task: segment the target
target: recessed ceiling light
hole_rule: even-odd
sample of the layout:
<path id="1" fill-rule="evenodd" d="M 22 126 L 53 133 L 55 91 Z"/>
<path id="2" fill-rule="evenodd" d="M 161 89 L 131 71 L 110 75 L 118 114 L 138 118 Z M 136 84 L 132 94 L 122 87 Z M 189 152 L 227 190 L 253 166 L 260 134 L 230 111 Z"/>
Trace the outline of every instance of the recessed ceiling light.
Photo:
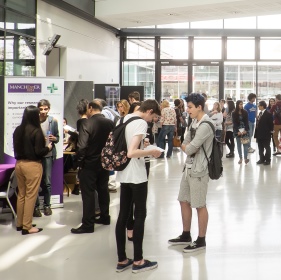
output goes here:
<path id="1" fill-rule="evenodd" d="M 166 14 L 169 16 L 174 16 L 176 14 L 170 13 Z"/>

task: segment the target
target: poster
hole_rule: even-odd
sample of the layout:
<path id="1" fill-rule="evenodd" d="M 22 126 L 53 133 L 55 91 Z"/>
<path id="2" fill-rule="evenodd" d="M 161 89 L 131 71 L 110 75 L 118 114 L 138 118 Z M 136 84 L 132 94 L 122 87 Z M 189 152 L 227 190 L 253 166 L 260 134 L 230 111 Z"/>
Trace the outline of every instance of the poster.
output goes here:
<path id="1" fill-rule="evenodd" d="M 63 127 L 64 95 L 64 80 L 61 78 L 52 77 L 48 78 L 26 77 L 5 77 L 4 102 L 4 163 L 15 163 L 13 147 L 13 133 L 16 127 L 21 123 L 24 110 L 27 106 L 32 105 L 37 106 L 38 101 L 42 99 L 47 99 L 51 105 L 49 115 L 53 116 L 58 122 L 60 141 L 56 144 L 57 154 L 57 158 L 54 162 L 52 174 L 52 192 L 51 203 L 53 208 L 61 206 L 63 199 Z"/>
<path id="2" fill-rule="evenodd" d="M 105 93 L 107 105 L 114 110 L 116 110 L 116 105 L 117 101 L 120 101 L 120 87 L 112 86 L 105 86 Z"/>

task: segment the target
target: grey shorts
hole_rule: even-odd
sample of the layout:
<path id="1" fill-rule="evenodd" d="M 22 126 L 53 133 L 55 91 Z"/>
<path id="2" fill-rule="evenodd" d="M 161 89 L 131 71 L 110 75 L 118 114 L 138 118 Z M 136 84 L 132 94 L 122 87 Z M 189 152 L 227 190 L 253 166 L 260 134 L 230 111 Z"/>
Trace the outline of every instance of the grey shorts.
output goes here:
<path id="1" fill-rule="evenodd" d="M 204 175 L 206 176 L 200 177 L 190 177 L 191 169 L 188 169 L 183 172 L 180 187 L 178 198 L 179 202 L 188 202 L 191 206 L 193 208 L 201 208 L 206 206 L 206 199 L 208 184 L 209 178 L 209 174 Z"/>

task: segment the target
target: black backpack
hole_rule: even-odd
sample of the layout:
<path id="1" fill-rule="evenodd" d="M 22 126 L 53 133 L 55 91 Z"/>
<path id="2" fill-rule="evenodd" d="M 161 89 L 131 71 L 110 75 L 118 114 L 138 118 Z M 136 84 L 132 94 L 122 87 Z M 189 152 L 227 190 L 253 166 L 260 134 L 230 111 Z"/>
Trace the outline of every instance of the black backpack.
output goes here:
<path id="1" fill-rule="evenodd" d="M 112 171 L 121 171 L 125 169 L 129 163 L 131 159 L 127 157 L 127 144 L 125 136 L 125 130 L 127 125 L 134 120 L 141 119 L 140 117 L 132 117 L 125 122 L 124 121 L 124 116 L 120 121 L 120 122 L 110 133 L 106 142 L 105 146 L 101 152 L 101 159 L 102 167 L 107 170 Z"/>
<path id="2" fill-rule="evenodd" d="M 204 147 L 202 146 L 205 156 L 208 162 L 208 167 L 209 175 L 210 179 L 215 180 L 219 179 L 222 176 L 223 170 L 222 158 L 223 154 L 223 144 L 215 138 L 215 128 L 213 124 L 211 122 L 207 121 L 202 121 L 201 124 L 204 123 L 208 123 L 211 127 L 213 129 L 214 135 L 213 141 L 212 150 L 210 157 L 210 159 L 208 158 L 206 153 Z"/>

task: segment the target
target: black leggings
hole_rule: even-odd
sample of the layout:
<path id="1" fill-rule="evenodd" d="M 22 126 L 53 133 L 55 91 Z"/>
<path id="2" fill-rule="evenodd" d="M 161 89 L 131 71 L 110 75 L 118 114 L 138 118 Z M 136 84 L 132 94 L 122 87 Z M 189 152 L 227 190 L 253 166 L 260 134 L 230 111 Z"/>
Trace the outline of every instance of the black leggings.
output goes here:
<path id="1" fill-rule="evenodd" d="M 134 234 L 133 240 L 134 248 L 134 261 L 139 261 L 143 259 L 142 245 L 143 243 L 144 227 L 146 215 L 147 186 L 148 182 L 145 182 L 140 184 L 121 183 L 120 206 L 120 210 L 117 222 L 115 231 L 116 235 L 117 248 L 118 256 L 118 261 L 121 262 L 127 259 L 126 250 L 125 251 L 126 243 L 126 227 L 130 212 L 132 201 L 133 201 L 135 207 L 134 212 L 135 219 L 133 228 Z"/>
<path id="2" fill-rule="evenodd" d="M 234 153 L 235 146 L 234 141 L 233 132 L 231 131 L 226 131 L 225 142 L 228 147 L 230 151 L 230 153 Z"/>

